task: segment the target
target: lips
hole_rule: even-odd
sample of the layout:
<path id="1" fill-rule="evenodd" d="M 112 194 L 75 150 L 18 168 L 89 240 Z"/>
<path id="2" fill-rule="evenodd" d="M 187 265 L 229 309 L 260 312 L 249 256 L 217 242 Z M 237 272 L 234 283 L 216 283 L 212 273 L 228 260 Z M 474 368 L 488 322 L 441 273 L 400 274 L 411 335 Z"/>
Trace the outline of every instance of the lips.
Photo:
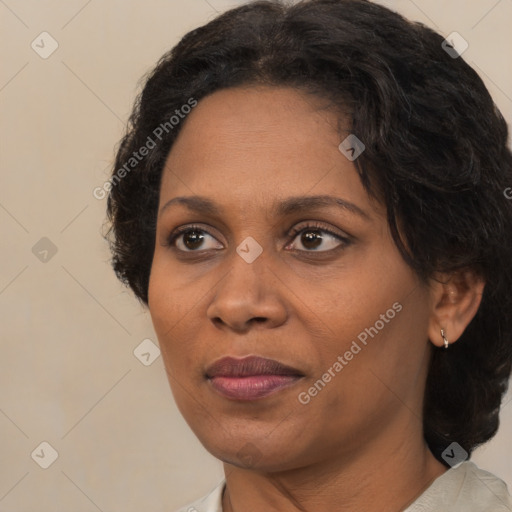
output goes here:
<path id="1" fill-rule="evenodd" d="M 225 398 L 241 401 L 250 401 L 263 398 L 289 387 L 302 378 L 304 374 L 297 369 L 283 364 L 271 359 L 254 356 L 250 356 L 242 359 L 227 357 L 221 359 L 210 366 L 206 371 L 206 377 L 214 390 Z"/>
<path id="2" fill-rule="evenodd" d="M 232 357 L 225 357 L 216 362 L 208 367 L 206 371 L 207 378 L 218 377 L 244 377 L 266 375 L 297 376 L 305 375 L 297 369 L 280 363 L 274 360 L 255 356 L 250 356 L 240 359 Z"/>

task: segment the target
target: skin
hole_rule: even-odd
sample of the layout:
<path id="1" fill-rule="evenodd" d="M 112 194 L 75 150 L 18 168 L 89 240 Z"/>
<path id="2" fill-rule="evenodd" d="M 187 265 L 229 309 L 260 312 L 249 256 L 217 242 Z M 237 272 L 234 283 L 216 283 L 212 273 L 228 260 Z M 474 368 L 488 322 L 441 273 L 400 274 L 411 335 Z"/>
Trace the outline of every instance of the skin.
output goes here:
<path id="1" fill-rule="evenodd" d="M 478 309 L 484 284 L 470 271 L 455 276 L 438 276 L 443 282 L 422 283 L 401 257 L 391 237 L 382 205 L 371 199 L 362 186 L 354 166 L 337 148 L 349 132 L 336 130 L 338 118 L 318 99 L 292 89 L 260 86 L 220 90 L 201 100 L 188 116 L 166 162 L 161 185 L 159 210 L 172 198 L 197 195 L 207 197 L 222 210 L 218 214 L 191 210 L 176 202 L 159 213 L 149 289 L 149 307 L 175 401 L 185 419 L 205 448 L 224 463 L 227 485 L 222 499 L 225 512 L 262 511 L 399 511 L 415 500 L 447 468 L 434 458 L 422 437 L 422 402 L 432 345 L 442 346 L 441 327 L 452 344 L 457 340 Z M 207 366 L 226 355 L 237 357 L 258 354 L 299 369 L 306 376 L 287 389 L 253 402 L 232 401 L 218 394 L 204 377 Z M 359 334 L 377 322 L 397 301 L 403 307 L 306 406 L 298 400 L 350 347 Z M 364 212 L 364 216 L 340 207 L 305 208 L 277 217 L 271 206 L 290 196 L 330 195 L 351 202 Z M 235 250 L 250 235 L 264 251 L 249 264 Z M 192 224 L 204 229 L 202 242 L 183 234 L 170 246 L 167 239 L 178 227 Z M 320 239 L 312 242 L 302 235 L 288 235 L 292 227 L 306 227 L 311 221 L 323 225 L 306 230 Z M 327 229 L 349 239 L 348 245 L 322 230 Z"/>

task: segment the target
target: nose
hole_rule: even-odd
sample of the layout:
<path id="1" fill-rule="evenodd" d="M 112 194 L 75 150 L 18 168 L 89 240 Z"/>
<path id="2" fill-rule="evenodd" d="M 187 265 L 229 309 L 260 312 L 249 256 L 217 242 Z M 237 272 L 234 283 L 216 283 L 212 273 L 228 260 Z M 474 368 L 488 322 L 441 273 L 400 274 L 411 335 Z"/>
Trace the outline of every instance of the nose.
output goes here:
<path id="1" fill-rule="evenodd" d="M 207 316 L 217 328 L 230 329 L 237 332 L 243 332 L 258 326 L 265 328 L 277 327 L 285 322 L 287 317 L 287 309 L 285 305 L 285 286 L 261 255 L 255 261 L 248 263 L 234 251 L 229 266 L 229 271 L 219 282 L 215 293 L 207 309 Z"/>

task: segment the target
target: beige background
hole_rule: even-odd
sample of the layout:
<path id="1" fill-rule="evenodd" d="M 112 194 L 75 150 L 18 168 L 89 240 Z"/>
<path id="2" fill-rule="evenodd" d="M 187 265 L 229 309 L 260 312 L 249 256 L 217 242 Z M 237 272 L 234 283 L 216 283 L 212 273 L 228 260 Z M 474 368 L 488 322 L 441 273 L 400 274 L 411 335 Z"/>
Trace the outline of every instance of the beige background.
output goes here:
<path id="1" fill-rule="evenodd" d="M 0 371 L 0 511 L 18 512 L 169 511 L 203 495 L 223 478 L 221 464 L 210 456 L 194 437 L 174 405 L 160 357 L 146 367 L 133 352 L 144 339 L 156 340 L 149 316 L 117 281 L 109 266 L 109 251 L 100 234 L 106 202 L 95 198 L 92 190 L 105 182 L 117 143 L 137 92 L 137 81 L 182 35 L 237 2 L 218 0 L 153 0 L 134 2 L 115 0 L 0 0 L 0 102 L 1 130 L 0 243 L 2 258 L 0 273 L 1 346 Z M 507 120 L 512 120 L 511 22 L 512 0 L 400 0 L 385 4 L 438 30 L 446 36 L 456 30 L 470 43 L 463 57 L 479 71 Z M 508 394 L 499 433 L 493 441 L 476 452 L 473 460 L 512 484 L 512 393 Z M 51 49 L 49 36 L 38 36 L 45 30 L 58 42 L 58 49 L 45 60 L 30 47 L 33 40 L 39 53 Z M 46 470 L 38 465 L 51 460 L 51 450 L 41 442 L 50 443 L 59 456 Z"/>

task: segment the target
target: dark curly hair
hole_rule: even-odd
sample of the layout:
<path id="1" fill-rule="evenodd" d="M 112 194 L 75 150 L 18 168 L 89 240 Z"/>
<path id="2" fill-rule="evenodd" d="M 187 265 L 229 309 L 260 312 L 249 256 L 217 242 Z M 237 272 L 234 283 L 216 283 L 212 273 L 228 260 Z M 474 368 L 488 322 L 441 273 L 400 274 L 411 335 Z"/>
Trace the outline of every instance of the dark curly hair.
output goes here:
<path id="1" fill-rule="evenodd" d="M 107 234 L 113 256 L 112 264 L 118 278 L 129 286 L 144 305 L 148 306 L 148 285 L 153 256 L 161 174 L 170 149 L 185 121 L 169 122 L 173 115 L 190 111 L 188 107 L 216 90 L 244 85 L 288 86 L 329 100 L 350 122 L 350 129 L 367 147 L 355 164 L 365 190 L 386 206 L 389 228 L 404 259 L 425 283 L 439 273 L 471 269 L 487 281 L 479 310 L 458 341 L 447 351 L 433 347 L 425 394 L 423 422 L 425 439 L 435 457 L 446 465 L 440 454 L 453 440 L 469 452 L 494 436 L 498 429 L 500 404 L 507 387 L 512 363 L 512 203 L 505 192 L 512 184 L 512 154 L 507 147 L 508 127 L 479 76 L 461 57 L 455 58 L 442 47 L 443 37 L 420 23 L 412 23 L 388 9 L 365 0 L 305 0 L 290 6 L 277 1 L 256 1 L 228 11 L 189 33 L 159 61 L 156 67 L 147 77 L 119 146 L 110 183 L 107 210 L 110 227 Z"/>

